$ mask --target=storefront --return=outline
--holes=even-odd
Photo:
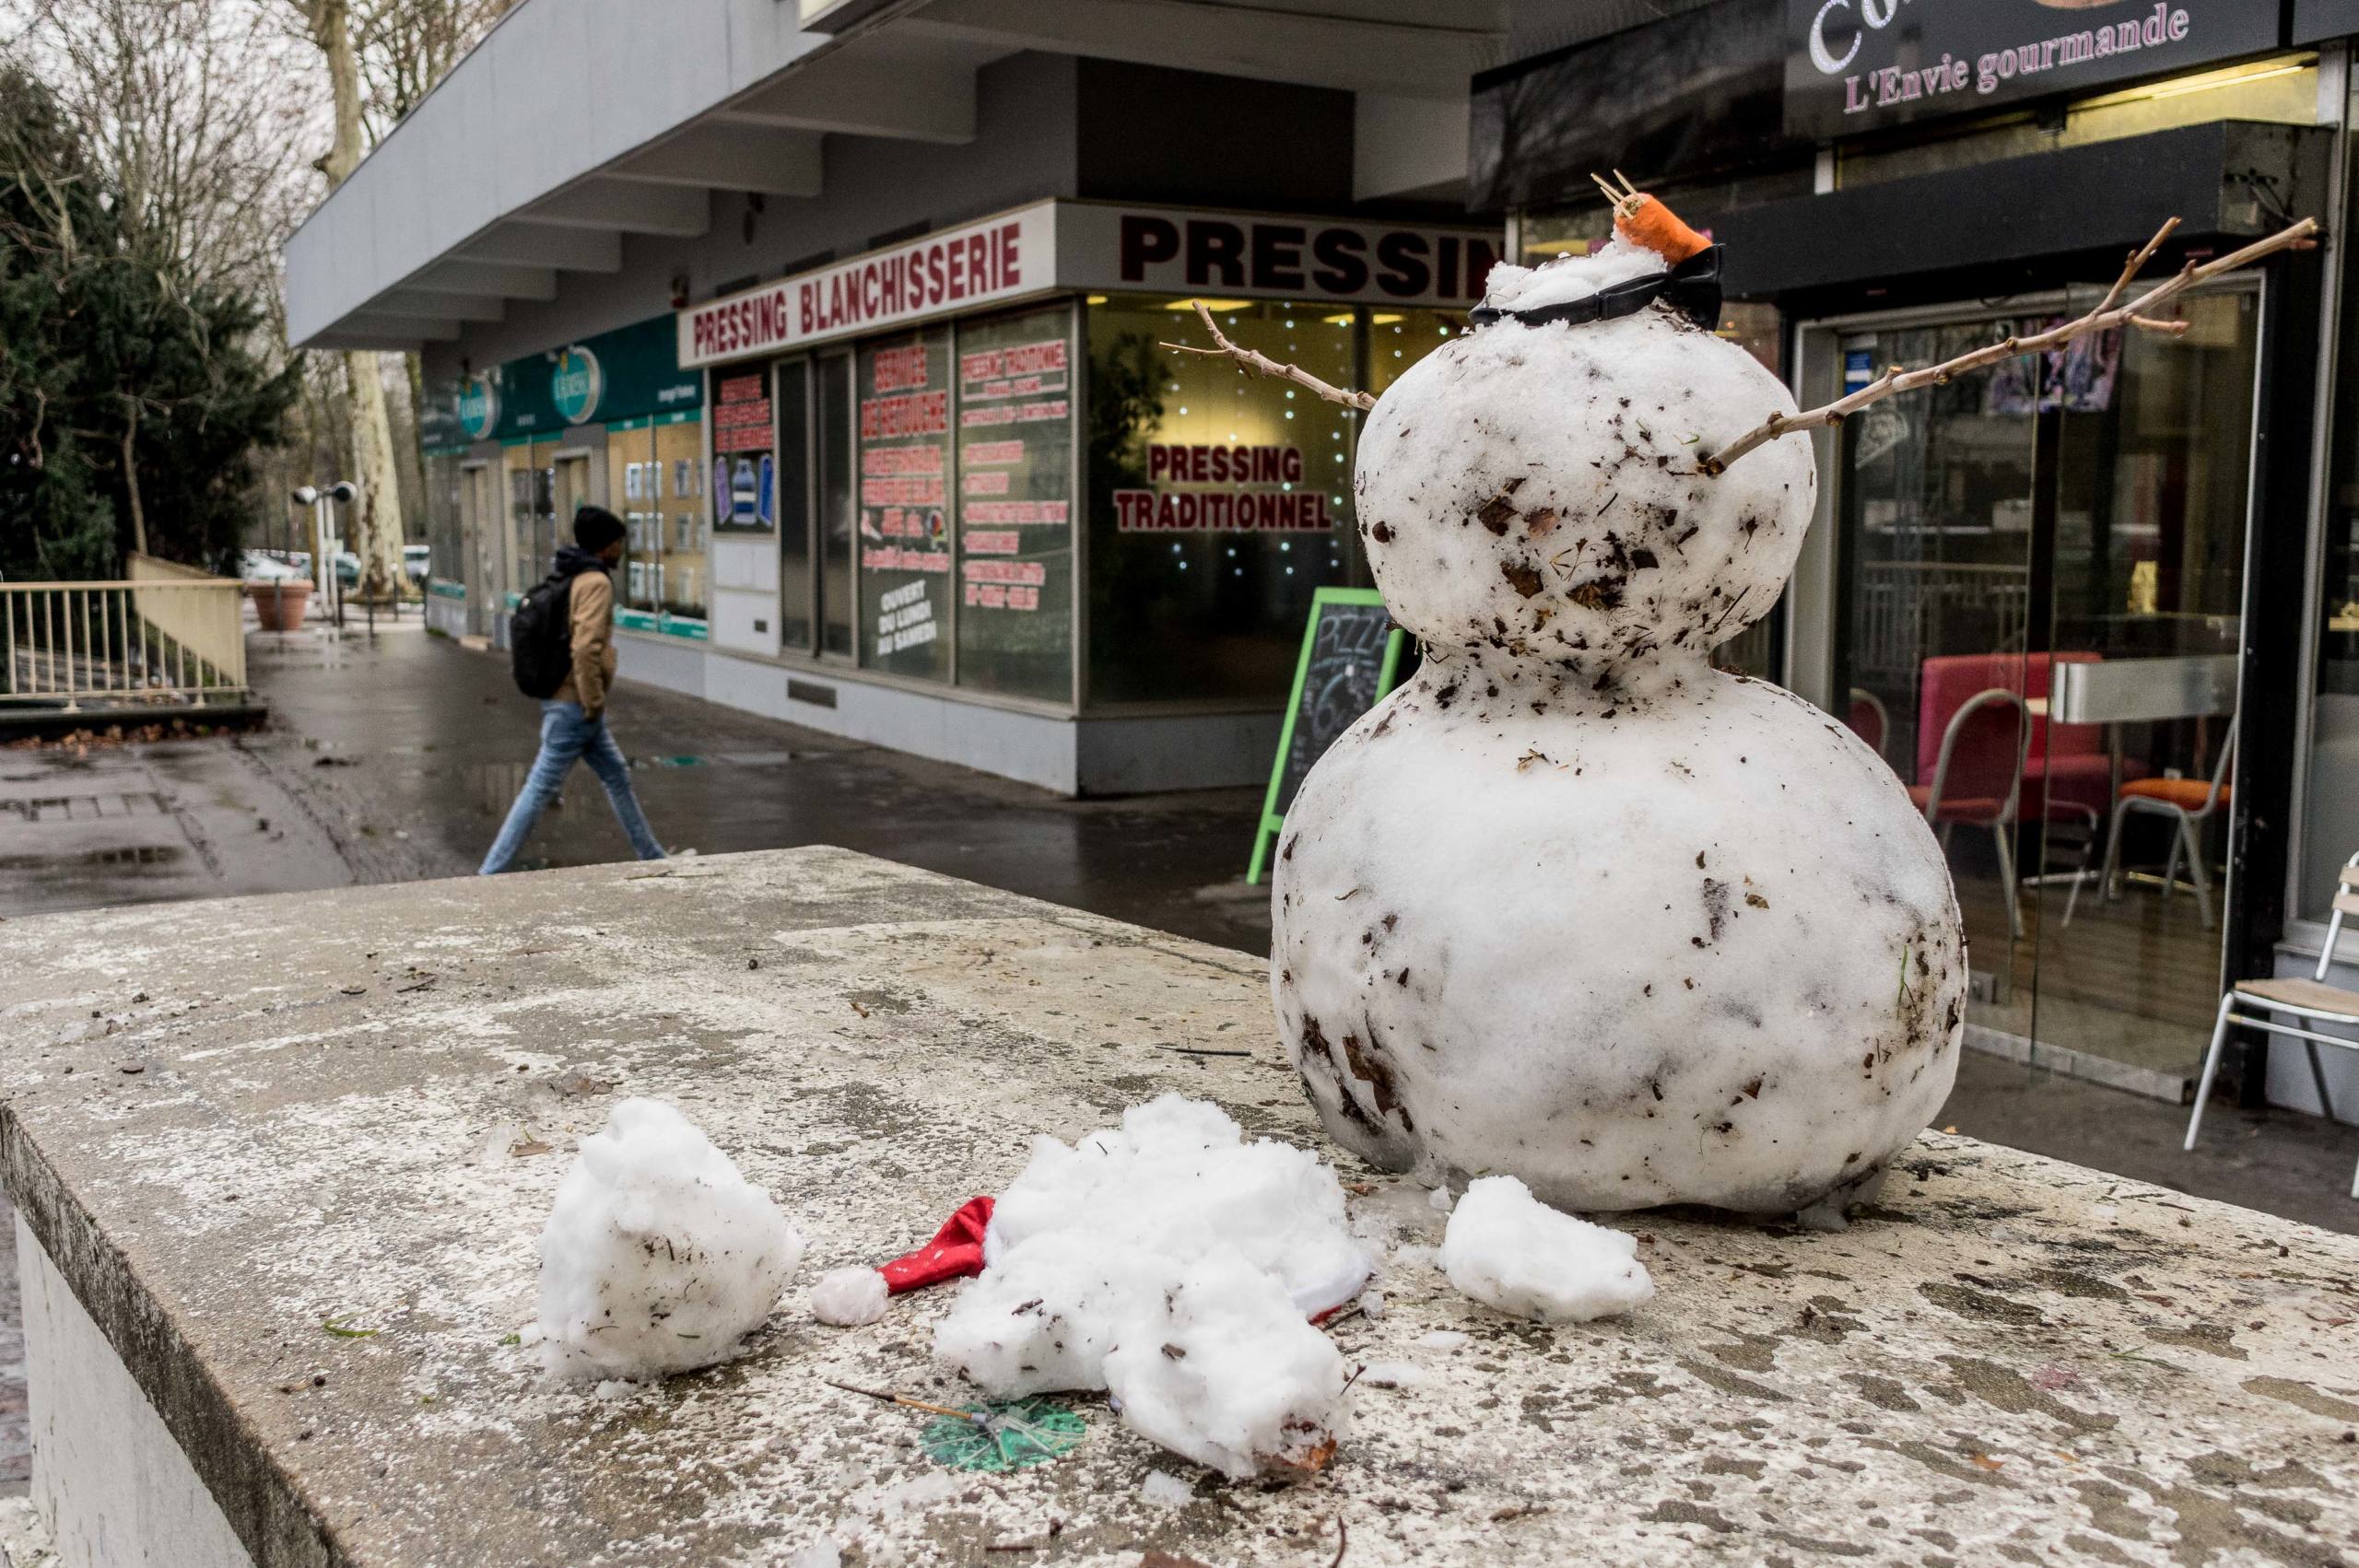
[[[1236,340],[1341,382],[1379,390],[1461,328],[1499,250],[1497,231],[1047,200],[717,298],[679,311],[664,364],[703,393],[641,436],[642,420],[536,434],[547,407],[497,406],[485,428],[511,444],[464,462],[494,464],[511,521],[492,603],[522,587],[517,563],[541,560],[575,500],[601,499],[632,524],[627,603],[651,618],[626,629],[675,643],[625,649],[626,673],[753,709],[1080,793],[1256,782],[1266,774],[1299,638],[1316,589],[1367,582],[1352,520],[1356,414],[1162,344],[1203,340],[1192,305],[1202,299]],[[546,357],[500,367],[494,404],[511,384],[563,385],[567,364]],[[604,448],[581,490],[568,485],[567,462]]]
[[[616,573],[618,628],[651,637],[698,642],[708,638],[712,520],[700,374],[681,371],[674,356],[671,317],[660,317],[519,358],[428,390],[420,422],[428,497],[429,622],[452,635],[500,636],[508,611],[547,570],[579,506],[594,503],[616,512],[628,525],[626,561]]]
[[[2333,246],[2223,277],[2183,302],[2184,334],[2115,333],[1885,403],[1819,437],[1822,511],[1781,611],[1746,659],[1850,723],[1943,826],[1966,916],[1975,979],[1969,1030],[1982,1047],[2171,1099],[2193,1078],[2224,976],[2309,970],[2338,864],[2359,847],[2359,816],[2333,769],[2348,621],[2354,380],[2334,364],[2344,261]],[[2183,220],[2153,273],[2218,254],[2307,214],[2337,231],[2347,205],[2348,53],[2324,6],[2108,0],[2062,9],[2037,0],[1731,0],[1477,78],[1475,161],[1484,196],[1510,210],[1509,246],[1527,261],[1587,245],[1609,228],[1588,170],[1623,168],[1727,246],[1731,325],[1810,406],[1900,366],[1919,367],[2090,310],[2139,243],[2171,216]],[[2298,1044],[2246,1075],[2246,1093],[2317,1105]],[[1939,797],[1968,776],[2019,802],[1998,832]],[[2340,1108],[2359,1116],[2359,1076]],[[1647,68],[1684,56],[1692,73]]]

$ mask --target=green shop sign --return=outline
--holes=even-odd
[[[479,439],[489,436],[499,423],[501,403],[498,384],[491,376],[476,376],[463,384],[458,393],[457,415],[460,423],[470,436]]]
[[[449,382],[429,390],[421,419],[421,441],[428,451],[456,451],[476,441],[547,438],[570,427],[673,415],[696,416],[703,404],[702,373],[677,367],[675,320],[666,315],[501,364],[460,382]]]
[[[570,345],[557,352],[551,380],[551,395],[555,407],[569,426],[588,422],[598,410],[603,388],[603,373],[596,352],[583,345]]]

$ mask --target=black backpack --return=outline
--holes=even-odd
[[[516,685],[527,696],[544,700],[553,697],[571,673],[572,661],[569,594],[573,576],[553,573],[526,593],[512,614],[510,624],[511,663]]]

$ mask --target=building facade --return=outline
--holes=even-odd
[[[1356,414],[1164,344],[1204,345],[1199,301],[1237,341],[1376,390],[1459,329],[1503,242],[1497,221],[1468,218],[1463,203],[1469,76],[1504,51],[1512,5],[1472,6],[1459,26],[1413,22],[1383,0],[1349,0],[1311,16],[1160,5],[1156,32],[1103,27],[1121,6],[811,6],[734,0],[641,8],[526,0],[399,127],[289,244],[290,314],[298,342],[416,347],[422,357],[435,625],[495,639],[583,503],[615,510],[629,531],[617,580],[622,675],[1074,794],[1247,783],[1266,778],[1305,617],[1317,588],[1368,582],[1351,521]],[[531,138],[490,169],[438,163],[476,135]],[[536,95],[569,129],[555,147],[532,111]]]
[[[2326,226],[2325,244],[2212,280],[2178,305],[2179,334],[2118,332],[1884,403],[1818,435],[1822,503],[1799,571],[1760,653],[1779,681],[1852,724],[1945,825],[1967,919],[1976,987],[1968,1030],[1984,1047],[2172,1099],[2189,1092],[2224,977],[2311,970],[2342,862],[2359,849],[2358,577],[2359,372],[2346,297],[2353,103],[2347,0],[1724,0],[1477,76],[1470,201],[1507,213],[1510,250],[1527,263],[1587,247],[1610,232],[1590,171],[1622,168],[1726,246],[1731,327],[1812,406],[1901,366],[1919,367],[2087,311],[2165,218],[2180,220],[2147,275],[2216,258],[2306,215]],[[2252,1045],[2245,1093],[2359,1118],[2359,1076],[2341,1052]],[[1960,802],[1959,778],[2003,796],[2012,726],[1975,699],[1994,687],[2022,699],[2028,738],[2012,812]],[[2014,856],[2009,879],[1989,821],[1996,814]]]

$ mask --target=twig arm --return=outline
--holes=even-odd
[[[1165,342],[1159,345],[1176,352],[1232,358],[1246,369],[1263,376],[1289,380],[1312,392],[1324,400],[1365,412],[1374,408],[1377,399],[1370,393],[1336,388],[1293,365],[1276,361],[1258,352],[1237,345],[1220,331],[1204,303],[1196,299],[1193,307],[1216,346],[1211,348]]]
[[[2189,323],[2158,317],[2157,309],[2196,285],[2281,251],[2311,248],[2319,225],[2308,217],[2260,240],[2201,265],[2190,264],[2128,304],[2118,303],[2132,280],[2178,227],[2175,216],[2136,252],[2095,310],[2030,337],[2009,337],[1934,366],[1905,371],[1896,368],[1871,384],[1821,407],[1790,415],[1777,415],[1701,461],[1702,471],[1716,475],[1747,453],[1786,434],[1838,424],[1851,414],[1898,393],[1948,381],[1957,376],[2021,354],[2040,353],[2087,335],[2125,325],[2171,335],[2184,334]]]

